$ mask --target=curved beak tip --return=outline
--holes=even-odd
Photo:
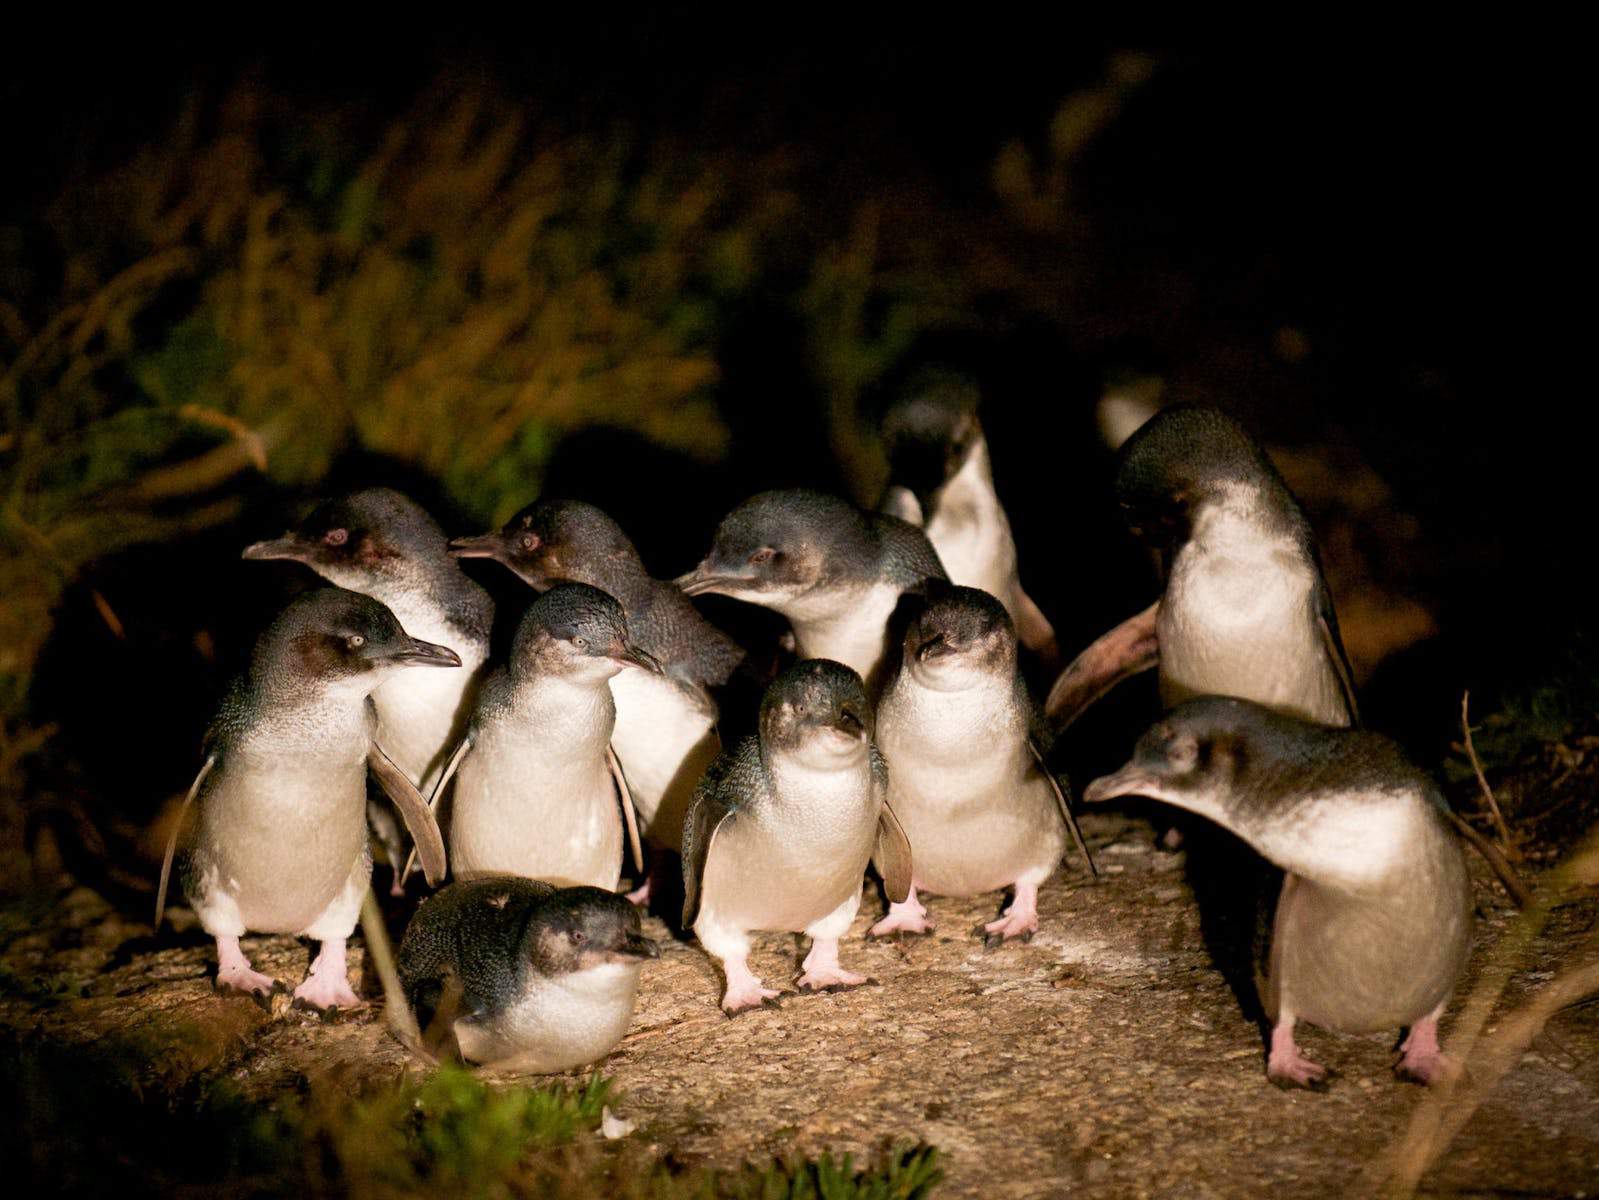
[[[248,545],[241,553],[241,558],[245,560],[262,561],[295,557],[293,540],[286,536],[275,539],[268,539]]]
[[[474,537],[451,538],[446,549],[451,556],[459,558],[498,558],[499,547],[493,534],[487,534]]]

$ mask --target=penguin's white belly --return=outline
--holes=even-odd
[[[877,584],[858,597],[843,614],[820,619],[792,618],[798,656],[803,659],[816,658],[830,659],[851,667],[869,683],[887,653],[888,622],[903,595],[897,586]]]
[[[620,761],[645,832],[652,842],[673,850],[680,848],[686,810],[702,774],[722,749],[715,728],[715,711],[708,701],[702,706],[682,687],[661,676],[639,670],[627,670],[609,681],[617,710],[611,745]]]
[[[985,714],[1000,710],[1009,698],[998,694],[936,693],[909,685],[903,680],[884,700],[878,723],[878,741],[889,764],[889,801],[904,828],[912,849],[913,876],[918,887],[938,894],[968,896],[1009,886],[1024,876],[1048,877],[1064,853],[1066,831],[1053,790],[1024,740],[1025,730],[995,727]]]
[[[414,667],[403,671],[372,693],[379,720],[377,742],[426,795],[463,730],[477,674],[469,659],[461,668]]]
[[[1185,549],[1178,558],[1157,613],[1161,699],[1167,708],[1195,696],[1215,694],[1249,699],[1289,715],[1336,726],[1349,724],[1341,686],[1314,616],[1312,598],[1315,579],[1309,570],[1282,554],[1261,560],[1242,560]]]
[[[560,758],[549,744],[531,745],[511,735],[480,735],[456,772],[450,820],[450,866],[458,879],[502,872],[541,880],[614,889],[620,877],[622,846],[621,818],[615,786],[604,757]]]
[[[247,930],[268,933],[303,933],[341,893],[366,848],[366,767],[363,753],[301,755],[285,754],[236,755],[222,765],[221,778],[204,796],[193,860],[198,877],[192,900],[204,925],[210,909],[233,908]]]
[[[700,921],[732,929],[800,932],[860,894],[864,873],[875,845],[879,809],[863,780],[825,797],[791,796],[787,805],[743,814],[718,831],[705,866]]]
[[[458,1020],[454,1028],[464,1056],[473,1062],[535,1073],[550,1073],[586,1065],[606,1056],[627,1032],[634,1011],[640,965],[609,963],[560,976],[536,979],[523,997],[492,1018]]]

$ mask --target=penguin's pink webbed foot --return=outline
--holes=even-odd
[[[1005,941],[1015,938],[1029,940],[1037,931],[1039,924],[1036,904],[1037,894],[1036,886],[1017,884],[1013,901],[1000,918],[981,927],[987,946],[992,948]]]
[[[639,887],[628,893],[623,897],[630,903],[641,908],[647,908],[653,890],[654,880],[654,872],[653,867]]]
[[[283,989],[283,985],[270,976],[255,971],[243,953],[237,937],[217,937],[216,941],[218,952],[218,971],[215,984],[217,992],[245,995],[264,1003],[276,992]]]
[[[812,948],[803,964],[803,973],[797,982],[799,989],[807,991],[833,990],[858,986],[871,982],[868,977],[842,969],[838,960],[838,939],[818,939],[814,940]]]
[[[741,958],[736,960],[728,960],[723,963],[727,982],[721,1005],[728,1016],[735,1016],[743,1012],[769,1004],[775,1005],[781,992],[763,986],[759,978],[750,971],[746,961]]]
[[[347,1011],[362,1007],[364,1003],[348,983],[344,941],[328,941],[324,942],[305,979],[292,993],[295,1006],[313,1009],[320,1012],[336,1009]]]
[[[1396,1074],[1401,1080],[1431,1086],[1458,1074],[1461,1069],[1458,1062],[1442,1052],[1437,1039],[1437,1018],[1432,1016],[1419,1021],[1411,1027],[1401,1047],[1401,1056],[1394,1068]]]
[[[874,938],[885,937],[896,933],[931,934],[936,927],[926,919],[927,909],[918,901],[914,885],[904,902],[891,903],[888,914],[869,929],[866,936]]]
[[[1325,1091],[1333,1072],[1304,1056],[1293,1038],[1293,1021],[1281,1021],[1273,1027],[1267,1066],[1267,1078],[1278,1088],[1302,1088],[1314,1091]]]

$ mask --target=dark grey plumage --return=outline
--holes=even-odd
[[[517,513],[498,532],[451,541],[451,552],[459,557],[490,557],[507,567],[531,586],[541,591],[560,581],[583,582],[611,594],[623,606],[634,640],[661,662],[668,675],[699,688],[723,686],[745,656],[739,645],[705,619],[674,584],[650,577],[634,545],[618,524],[599,508],[580,501],[547,499],[535,502]]]

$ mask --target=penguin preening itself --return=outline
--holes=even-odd
[[[625,1034],[632,1018],[641,966],[660,954],[657,944],[642,935],[638,911],[618,895],[591,887],[560,888],[526,878],[493,876],[453,883],[424,901],[408,925],[398,950],[398,969],[403,986],[422,1026],[441,1044],[453,1039],[462,1057],[472,1063],[535,1073],[557,1072],[595,1062],[610,1052]]]
[[[217,941],[219,989],[266,997],[279,985],[252,969],[238,942],[247,931],[306,935],[322,943],[306,979],[294,992],[296,1002],[319,1009],[360,1005],[346,978],[345,941],[354,929],[371,870],[364,817],[368,768],[379,779],[408,824],[429,882],[441,882],[445,868],[444,845],[423,798],[380,745],[370,695],[401,671],[415,666],[460,668],[455,651],[411,637],[385,606],[366,595],[325,587],[295,599],[258,639],[248,672],[233,684],[206,738],[207,758],[183,806],[198,802],[197,819],[180,872],[183,889],[204,930]],[[155,922],[160,921],[181,815],[163,864]]]
[[[814,940],[797,986],[806,991],[861,985],[866,979],[839,966],[838,945],[859,908],[864,870],[870,860],[876,863],[891,902],[907,898],[912,872],[911,849],[887,799],[887,766],[871,739],[872,716],[864,685],[856,672],[836,661],[806,660],[793,665],[772,683],[762,700],[758,733],[716,761],[700,785],[690,809],[683,842],[685,889],[683,924],[723,966],[726,984],[721,1007],[731,1015],[776,999],[780,992],[764,987],[746,962],[753,930],[803,932]]]
[[[625,671],[610,680],[617,713],[612,743],[624,765],[645,835],[656,844],[675,851],[680,845],[684,817],[700,775],[722,750],[716,727],[718,710],[710,689],[724,685],[743,659],[743,649],[703,617],[676,585],[650,577],[632,542],[614,520],[594,505],[570,500],[541,500],[521,510],[498,532],[450,541],[450,552],[458,557],[489,557],[502,564],[540,592],[562,581],[584,583],[607,592],[623,607],[630,638],[662,665],[662,672]]]
[[[1116,478],[1116,496],[1135,534],[1161,552],[1165,587],[1159,601],[1094,642],[1057,678],[1045,706],[1052,727],[1061,729],[1124,677],[1158,665],[1161,699],[1166,708],[1194,695],[1235,695],[1303,719],[1341,727],[1359,723],[1352,678],[1311,528],[1283,480],[1258,444],[1234,420],[1214,408],[1186,404],[1169,407],[1152,418],[1122,446]]]
[[[1052,625],[1022,587],[1018,572],[1016,547],[1006,513],[995,491],[989,449],[978,415],[978,389],[968,378],[937,370],[916,378],[908,392],[888,409],[881,426],[891,473],[879,509],[923,527],[953,583],[980,589],[1001,600],[1023,644],[1047,664],[1058,668],[1059,650]]]
[[[278,538],[250,545],[242,556],[253,560],[290,559],[304,564],[338,586],[372,596],[390,608],[408,631],[456,649],[463,669],[447,673],[407,673],[386,682],[374,695],[384,746],[422,791],[430,790],[465,726],[479,669],[488,655],[494,604],[485,591],[464,574],[448,552],[445,533],[425,510],[398,491],[374,487],[320,505],[295,529]]]
[[[696,568],[676,581],[688,596],[717,593],[773,609],[791,622],[799,659],[826,658],[853,668],[874,690],[890,645],[890,620],[904,595],[918,591],[927,580],[948,578],[931,543],[921,530],[892,515],[865,513],[840,498],[811,490],[791,489],[761,493],[740,505],[719,524],[710,553]]]
[[[1436,786],[1381,735],[1309,723],[1236,698],[1206,697],[1180,704],[1143,735],[1125,767],[1088,785],[1084,799],[1093,802],[1125,796],[1146,796],[1206,817],[1236,835],[1285,873],[1257,964],[1257,988],[1271,1027],[1267,1074],[1279,1086],[1322,1087],[1329,1072],[1300,1053],[1292,1032],[1300,1019],[1346,1033],[1408,1027],[1397,1069],[1401,1076],[1430,1084],[1454,1067],[1438,1047],[1438,1022],[1467,958],[1471,940],[1471,889],[1463,854]]]
[[[642,862],[633,806],[625,776],[611,745],[616,709],[608,682],[628,667],[659,673],[660,665],[631,641],[622,608],[610,595],[584,584],[568,583],[551,588],[531,604],[518,627],[507,663],[484,682],[468,731],[434,795],[435,805],[453,780],[446,823],[455,878],[507,873],[566,884],[586,884],[614,890],[620,877],[624,837],[637,867]]]
[[[1004,606],[993,595],[968,587],[938,587],[908,624],[902,654],[877,706],[876,739],[890,766],[888,798],[910,841],[915,871],[909,896],[871,929],[872,936],[932,930],[916,890],[963,897],[1013,887],[1014,898],[1001,917],[979,930],[993,944],[1014,937],[1030,937],[1038,928],[1037,889],[1058,868],[1069,831],[1092,872],[1094,867],[1061,784],[1045,765],[1035,725],[1035,709],[1019,669],[1016,636]]]

